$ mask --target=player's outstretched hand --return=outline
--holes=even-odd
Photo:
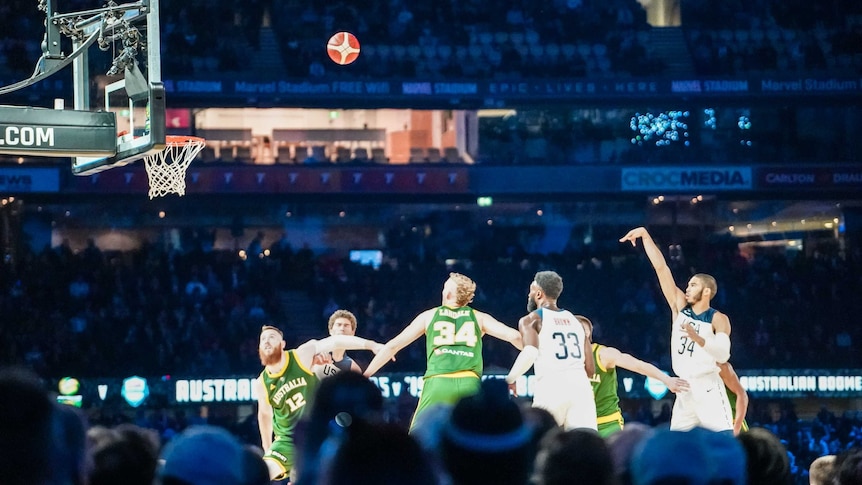
[[[314,355],[312,365],[324,365],[332,363],[332,357],[331,353],[327,352],[328,353],[318,353]]]
[[[669,390],[674,393],[689,391],[689,384],[686,380],[679,378],[670,378],[668,383],[666,384]]]
[[[736,419],[734,420],[733,429],[733,435],[738,437],[743,427],[744,421],[744,419]]]
[[[629,231],[626,235],[619,239],[619,242],[624,242],[628,241],[633,245],[631,246],[636,246],[636,242],[638,238],[641,238],[647,233],[645,227],[639,227]]]
[[[518,397],[517,387],[516,383],[509,383],[511,384],[507,384],[509,389],[511,393],[514,397]]]

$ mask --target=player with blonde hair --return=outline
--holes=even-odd
[[[402,349],[422,336],[426,335],[426,349],[427,367],[418,405],[411,421],[411,430],[417,421],[417,417],[431,406],[438,404],[454,404],[462,398],[476,393],[479,388],[483,371],[482,338],[485,334],[509,342],[518,349],[522,348],[521,334],[517,330],[502,323],[489,314],[476,310],[469,306],[475,294],[476,284],[468,277],[458,273],[451,273],[442,288],[442,302],[440,306],[423,311],[400,333],[384,345],[371,362],[365,372],[366,377],[372,376]]]

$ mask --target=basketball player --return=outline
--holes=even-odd
[[[370,350],[376,353],[382,348],[382,344],[353,336],[336,335],[320,340],[311,340],[291,350],[286,350],[282,332],[278,328],[269,325],[262,327],[259,345],[259,355],[264,368],[257,380],[258,390],[258,420],[264,457],[272,480],[282,480],[289,475],[294,463],[294,428],[312,399],[319,380],[310,370],[315,354],[325,354],[339,350]]]
[[[688,383],[682,379],[671,377],[653,365],[636,358],[615,348],[602,345],[592,342],[592,351],[595,362],[596,371],[591,380],[596,403],[598,432],[600,436],[605,437],[622,430],[624,426],[624,420],[619,406],[618,385],[616,369],[618,367],[661,381],[671,392],[676,393],[688,390]],[[585,329],[587,338],[592,339],[593,326],[591,320],[581,315],[574,315]]]
[[[671,351],[673,372],[690,383],[690,391],[676,396],[672,412],[670,429],[684,431],[700,426],[715,431],[733,430],[733,420],[730,406],[719,371],[718,365],[728,361],[730,354],[730,338],[731,326],[728,316],[710,307],[710,302],[717,290],[715,279],[708,274],[697,274],[690,278],[685,293],[676,286],[671,272],[661,252],[645,228],[641,227],[629,231],[619,242],[629,241],[635,247],[638,239],[642,240],[646,254],[657,274],[661,289],[672,312]]]
[[[443,285],[441,306],[423,311],[398,335],[385,344],[370,363],[364,375],[370,378],[399,351],[422,336],[426,336],[427,367],[418,405],[410,424],[411,432],[418,417],[431,406],[438,404],[455,404],[463,397],[475,394],[479,389],[483,370],[482,337],[486,334],[508,342],[519,349],[523,347],[520,332],[500,322],[490,315],[476,310],[467,305],[474,299],[476,284],[469,278],[459,273],[452,273]]]
[[[312,369],[319,379],[330,376],[342,371],[347,371],[362,372],[361,368],[353,359],[346,355],[345,350],[341,349],[332,351],[327,355],[316,358]],[[357,320],[354,314],[348,310],[340,309],[334,312],[329,318],[328,323],[328,328],[330,336],[339,335],[355,336],[357,325]]]
[[[746,391],[743,387],[731,363],[727,362],[719,365],[720,370],[719,373],[725,385],[725,389],[731,408],[733,415],[733,432],[734,436],[738,436],[742,432],[747,432],[749,428],[745,419],[749,402],[749,398]]]
[[[517,379],[535,364],[535,386],[533,407],[544,408],[553,415],[557,423],[566,429],[583,428],[597,429],[596,405],[589,379],[595,372],[595,364],[589,339],[582,325],[571,312],[558,308],[557,301],[563,289],[562,278],[554,271],[541,271],[536,274],[530,286],[527,308],[529,313],[520,319],[519,324],[524,346],[505,379],[513,391]]]

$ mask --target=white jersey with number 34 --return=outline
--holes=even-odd
[[[540,376],[560,372],[568,372],[579,370],[586,380],[584,350],[585,332],[582,325],[571,312],[564,310],[555,311],[543,308],[538,311],[542,321],[539,337],[538,355],[534,365],[536,376]]]
[[[672,367],[675,374],[684,379],[689,379],[719,372],[716,360],[702,347],[688,337],[683,325],[693,325],[696,331],[701,337],[710,338],[714,333],[712,322],[696,319],[693,313],[688,307],[678,313],[672,325],[671,342],[671,349]],[[711,319],[713,311],[701,316]]]

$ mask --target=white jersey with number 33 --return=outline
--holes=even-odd
[[[580,373],[586,380],[584,348],[585,334],[584,328],[571,312],[564,310],[555,311],[545,308],[538,310],[542,323],[539,338],[538,355],[534,365],[537,377],[559,372],[569,372],[580,369]]]

